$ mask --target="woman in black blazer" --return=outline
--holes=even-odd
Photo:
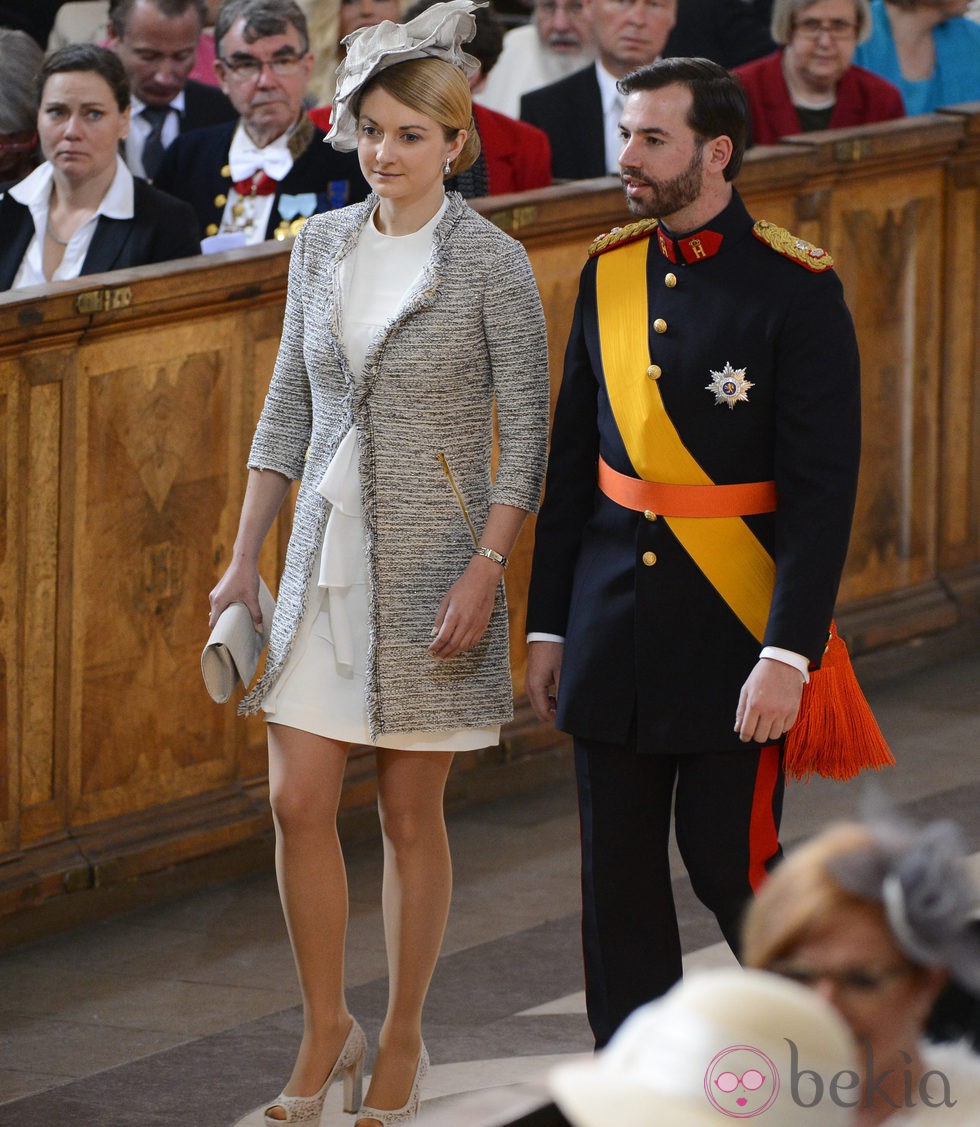
[[[133,178],[118,153],[129,127],[129,87],[122,65],[114,53],[92,44],[74,44],[50,54],[38,76],[38,132],[45,163],[0,196],[0,290],[17,289],[99,272],[200,254],[196,218],[190,206]]]

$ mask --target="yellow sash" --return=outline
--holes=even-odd
[[[616,422],[634,469],[641,479],[672,484],[710,485],[715,484],[684,445],[663,404],[657,381],[646,376],[650,365],[646,259],[649,239],[642,239],[597,257],[597,297],[601,354],[606,387]],[[694,562],[738,618],[760,643],[764,636],[775,579],[775,564],[741,517],[663,517]]]

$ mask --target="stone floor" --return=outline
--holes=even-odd
[[[130,912],[0,954],[0,1127],[147,1127],[180,1123],[203,1127],[251,1127],[263,1121],[254,1109],[274,1095],[289,1070],[301,1026],[291,959],[271,873],[267,871],[167,903]],[[455,1106],[472,1107],[472,1092],[485,1091],[487,1107],[543,1075],[553,1060],[591,1048],[581,992],[578,922],[577,823],[571,780],[451,813],[450,822],[456,877],[453,913],[426,1012],[426,1037],[434,1065],[425,1089],[427,1112],[449,1124]],[[964,826],[972,850],[980,852],[980,649],[874,680],[868,694],[899,762],[879,783],[895,803],[919,819],[952,815]],[[349,851],[352,900],[348,976],[351,1006],[372,1039],[383,1015],[386,983],[379,908],[380,846],[368,842]],[[788,788],[783,841],[790,846],[834,818],[855,813],[863,785],[817,781]],[[697,902],[679,866],[674,886],[689,964],[729,962],[712,918]],[[322,1116],[324,1126],[354,1122],[339,1111],[339,1085]],[[476,1122],[461,1111],[456,1123]]]

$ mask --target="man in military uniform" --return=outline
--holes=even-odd
[[[538,519],[529,600],[527,693],[538,715],[573,734],[582,825],[584,946],[589,1019],[601,1047],[633,1008],[668,989],[682,971],[667,852],[672,804],[678,844],[694,888],[735,950],[742,907],[780,854],[778,831],[782,799],[782,737],[796,719],[804,683],[821,660],[843,565],[853,510],[859,455],[859,362],[853,327],[828,253],[748,214],[733,184],[745,146],[747,111],[743,91],[724,69],[704,60],[670,58],[642,67],[619,82],[625,97],[620,164],[629,207],[641,220],[595,241],[583,273],[555,416],[545,500]]]
[[[342,153],[323,143],[325,134],[308,119],[303,107],[312,67],[306,18],[294,0],[224,0],[215,23],[216,69],[223,88],[241,117],[237,121],[181,135],[166,152],[155,185],[192,204],[198,214],[202,235],[233,234],[246,244],[295,235],[310,215],[362,200],[369,193],[354,153]]]

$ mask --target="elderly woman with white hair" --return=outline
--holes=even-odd
[[[872,33],[856,54],[858,63],[896,84],[901,91],[909,114],[927,113],[944,106],[980,99],[980,25],[964,17],[970,7],[969,0],[873,0],[871,5]]]
[[[34,90],[34,79],[43,61],[43,53],[38,45],[26,32],[0,28],[0,185],[21,180],[36,167],[40,159],[39,141],[36,126],[37,111]]]
[[[771,33],[781,50],[734,70],[745,88],[750,102],[752,144],[773,144],[785,135],[885,121],[905,116],[902,95],[893,83],[853,63],[858,44],[872,32],[868,0],[774,0]]]

